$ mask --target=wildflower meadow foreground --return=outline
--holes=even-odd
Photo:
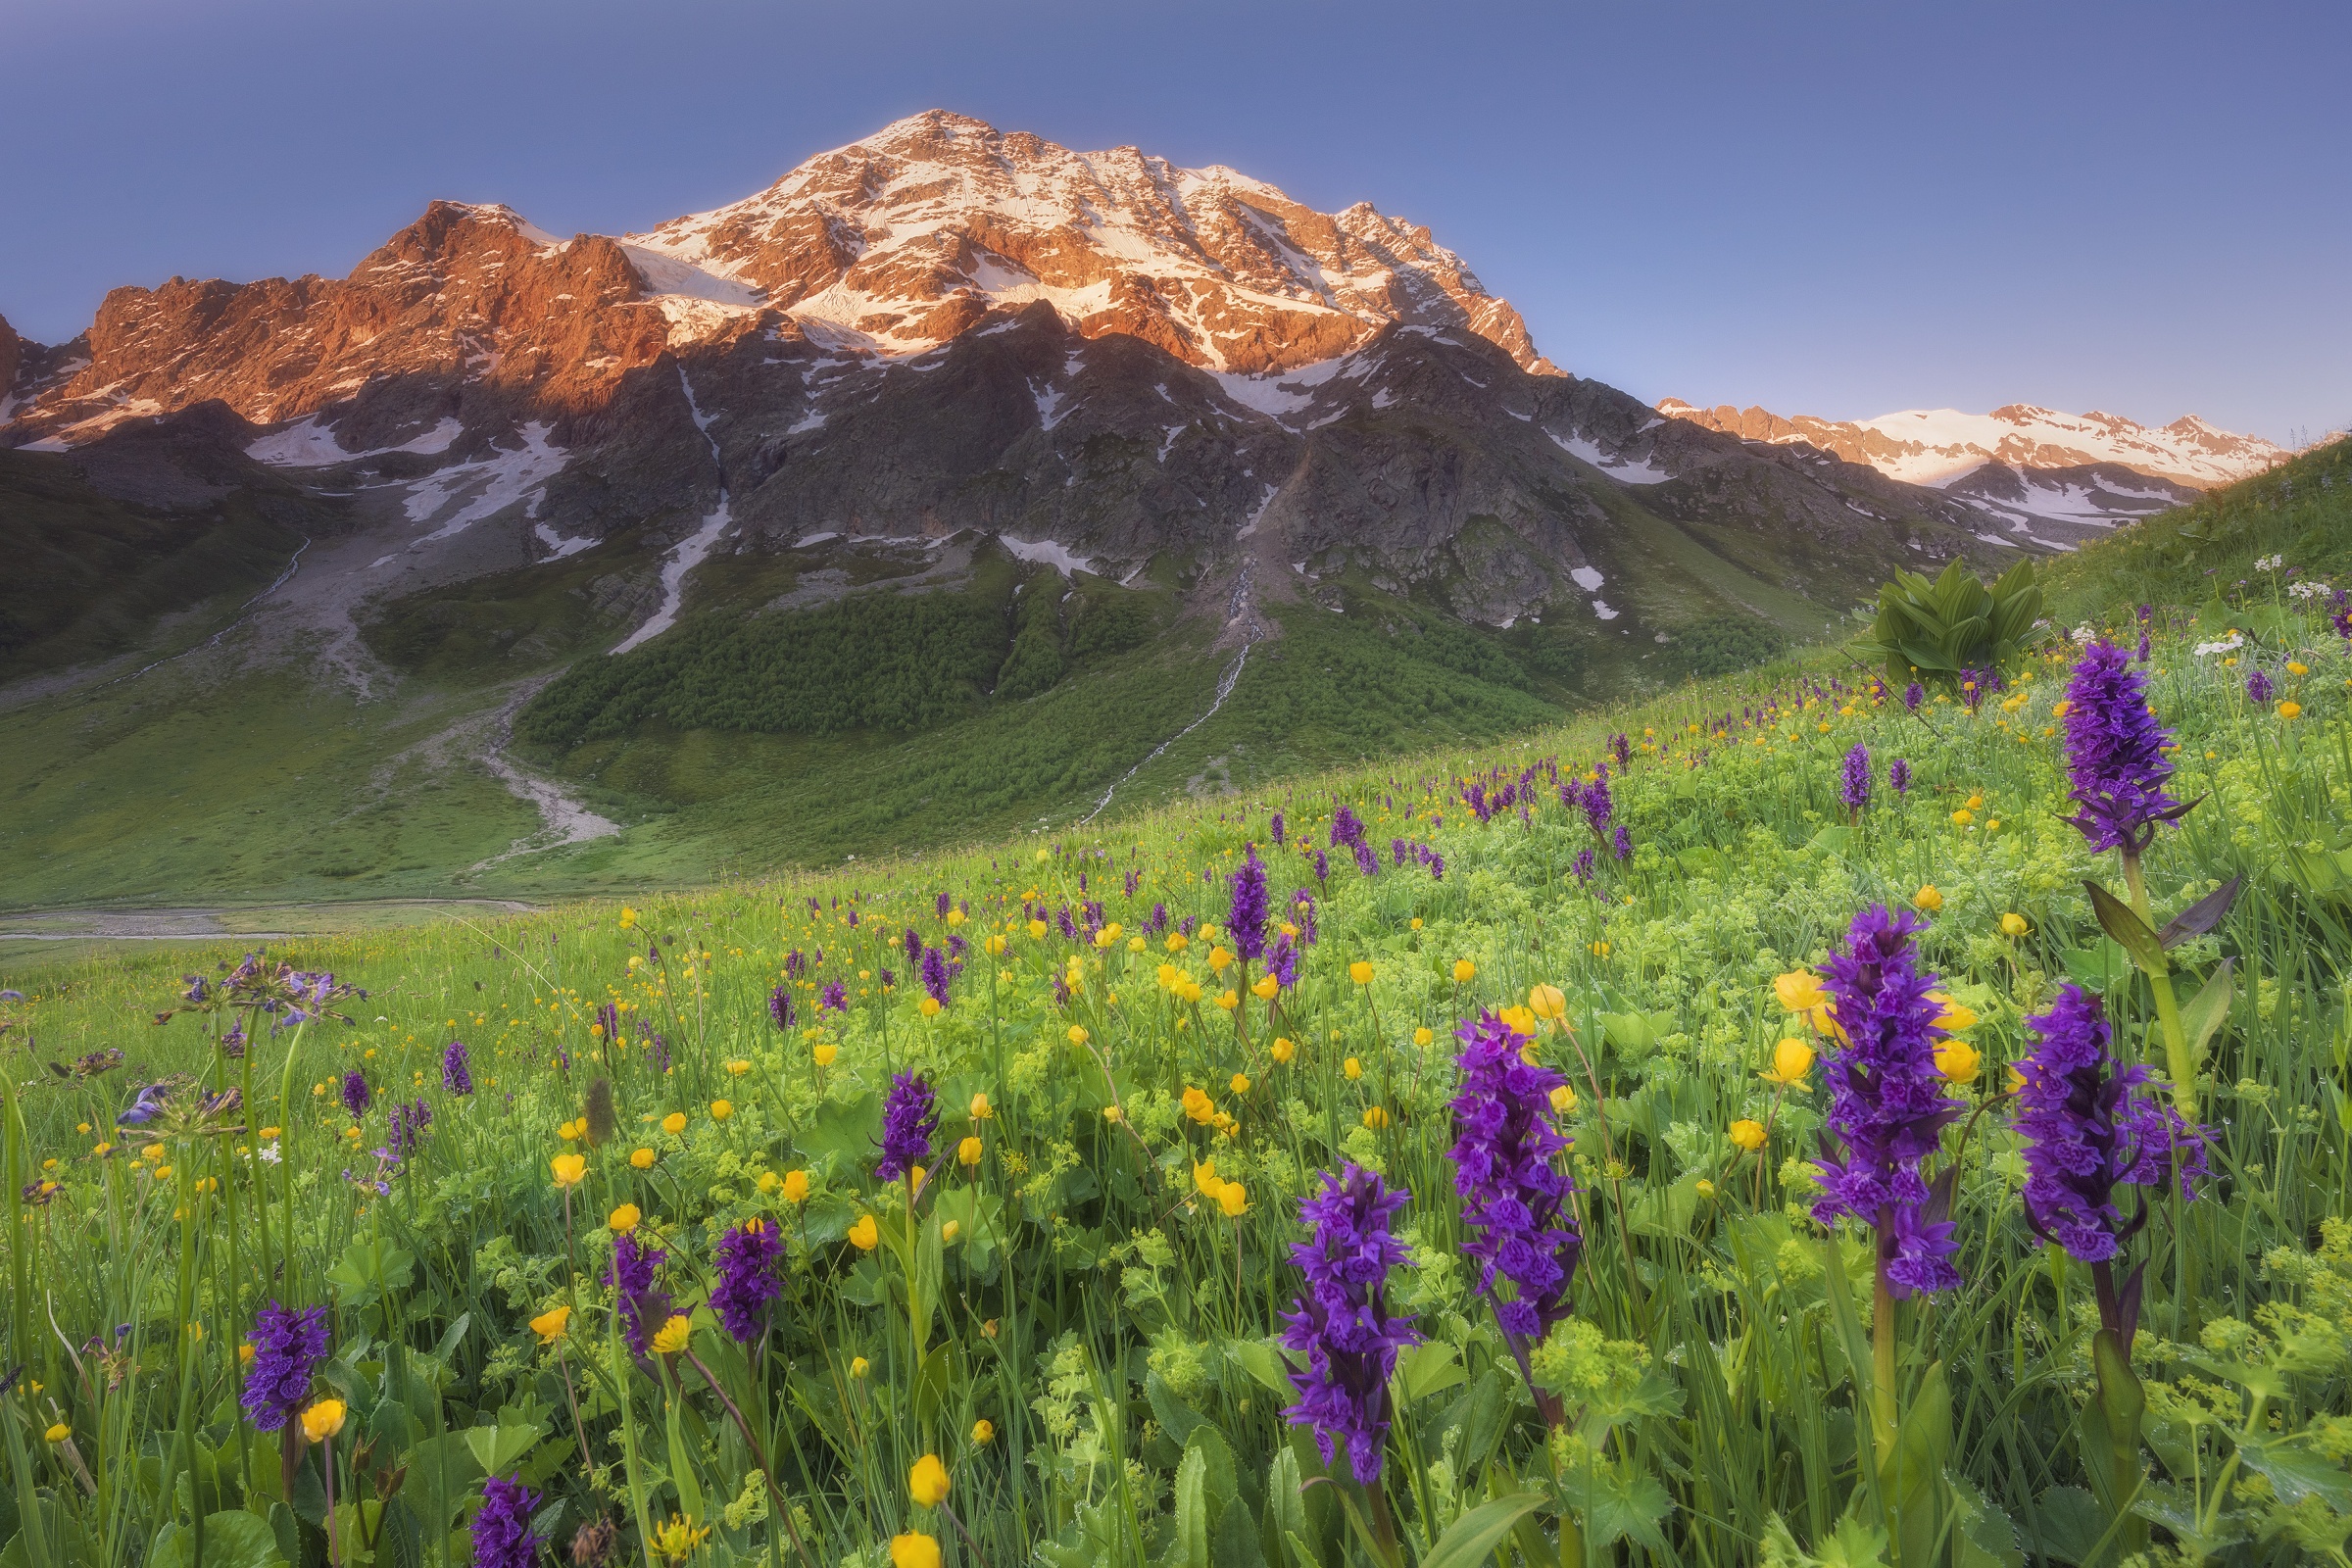
[[[2352,1522],[2352,753],[2344,611],[2300,593],[2222,630],[2164,612],[2027,636],[2000,662],[1935,674],[1838,662],[1701,688],[1501,754],[1398,766],[980,853],[280,951],[88,962],[7,994],[8,1386],[1,1566],[670,1563],[1463,1568],[1478,1564],[2344,1563]]]

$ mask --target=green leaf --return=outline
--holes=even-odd
[[[1173,1528],[1163,1560],[1164,1568],[1210,1568],[1208,1516],[1205,1494],[1206,1462],[1200,1450],[1188,1448],[1176,1474],[1173,1501]]]
[[[2280,1501],[2291,1508],[2307,1497],[2318,1497],[2338,1514],[2352,1515],[2352,1474],[2311,1450],[2303,1442],[2304,1433],[2278,1440],[2239,1439],[2238,1449],[2244,1467],[2268,1477]]]
[[[1211,1568],[1266,1568],[1265,1558],[1259,1544],[1257,1524],[1246,1503],[1237,1496],[1227,1499],[1218,1513],[1210,1549]]]
[[[1286,1362],[1272,1341],[1233,1340],[1224,1344],[1224,1354],[1253,1379],[1270,1390],[1288,1398],[1297,1398],[1297,1391]]]
[[[466,1429],[461,1434],[466,1447],[479,1466],[484,1477],[503,1475],[545,1436],[549,1429],[543,1418],[526,1420],[502,1409],[496,1425],[480,1425]]]
[[[2108,1531],[2108,1516],[2094,1497],[2085,1490],[2072,1486],[2047,1489],[2036,1500],[2031,1517],[2033,1548],[2042,1557],[2086,1568],[2111,1561],[2115,1553],[2112,1544],[2103,1551],[2098,1549]]]
[[[325,1275],[346,1307],[359,1308],[371,1304],[388,1292],[407,1288],[413,1279],[415,1256],[397,1246],[380,1240],[353,1242],[340,1259]]]
[[[2169,968],[2159,937],[2132,908],[2095,883],[2086,881],[2083,885],[2102,928],[2123,947],[2142,972],[2151,975],[2167,974]]]
[[[1951,1495],[1957,1528],[1954,1557],[1955,1568],[2025,1568],[2025,1557],[2018,1541],[2016,1529],[2008,1516],[1963,1476],[1948,1472],[1944,1479]]]
[[[1443,1341],[1429,1340],[1408,1348],[1397,1356],[1394,1381],[1401,1394],[1400,1404],[1408,1404],[1467,1381],[1467,1375],[1460,1363],[1454,1347]]]
[[[2167,922],[2158,934],[2160,945],[2169,950],[2214,929],[2226,915],[2239,893],[2243,878],[2233,877],[2218,890],[2193,904]]]
[[[1436,1541],[1419,1568],[1477,1568],[1522,1517],[1532,1512],[1545,1501],[1542,1493],[1517,1493],[1488,1501],[1467,1511]]]
[[[1277,1448],[1269,1467],[1267,1485],[1267,1531],[1293,1559],[1293,1568],[1319,1568],[1319,1562],[1306,1543],[1312,1540],[1314,1532],[1308,1518],[1303,1495],[1303,1482],[1296,1454],[1288,1446]]]
[[[1215,1425],[1204,1421],[1194,1429],[1184,1442],[1188,1453],[1198,1452],[1203,1461],[1205,1494],[1212,1513],[1221,1512],[1226,1504],[1238,1496],[1238,1482],[1234,1458],[1225,1439]]]
[[[206,1568],[269,1568],[285,1563],[277,1540],[269,1523],[257,1515],[238,1510],[210,1513],[204,1520],[203,1560]],[[148,1557],[148,1568],[194,1568],[196,1557],[195,1531],[174,1521],[157,1534]]]
[[[1572,1479],[1562,1489],[1572,1500],[1582,1504],[1587,1546],[1599,1548],[1625,1538],[1662,1553],[1668,1549],[1657,1523],[1673,1508],[1672,1498],[1655,1477],[1643,1472],[1627,1473],[1613,1466],[1593,1466],[1592,1486],[1587,1490]]]
[[[2202,1065],[2208,1044],[2227,1019],[2233,994],[2232,978],[2233,958],[2225,958],[2212,976],[2180,1012],[2180,1022],[2191,1065]]]
[[[2069,975],[2077,984],[2103,995],[2117,979],[2129,973],[2132,968],[2130,956],[2120,944],[2102,936],[2093,947],[2061,951],[2059,956]]]

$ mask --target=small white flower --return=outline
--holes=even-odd
[[[2306,600],[2325,596],[2330,592],[2329,585],[2324,581],[2313,579],[2303,579],[2290,584],[2286,591],[2290,598]]]
[[[278,1144],[271,1143],[262,1147],[259,1152],[261,1159],[270,1163],[276,1164],[282,1162],[282,1156]]]
[[[2280,568],[2283,564],[2283,555],[2275,554],[2259,558],[2254,564],[2256,570],[2275,571]]]
[[[2219,654],[2233,652],[2244,645],[2244,639],[2241,633],[2233,630],[2221,640],[2201,643],[2194,646],[2193,653],[2196,658],[2203,659]]]
[[[2094,627],[2085,624],[2075,627],[2071,634],[2073,640],[2079,644],[2086,645],[2096,640],[2099,634]]]

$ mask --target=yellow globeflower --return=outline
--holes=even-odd
[[[945,1501],[951,1490],[951,1481],[945,1466],[937,1455],[927,1453],[916,1461],[909,1471],[908,1488],[911,1498],[920,1507],[935,1508]]]
[[[1700,1198],[1709,1199],[1715,1198],[1716,1189],[1711,1180],[1702,1178],[1694,1184],[1694,1190]]]
[[[1288,1063],[1293,1057],[1296,1051],[1296,1044],[1287,1037],[1277,1037],[1270,1047],[1269,1053],[1277,1063]]]
[[[752,1063],[747,1059],[738,1058],[729,1060],[725,1065],[729,1075],[741,1077],[750,1070]]]
[[[1935,1021],[1936,1026],[1948,1032],[1957,1032],[1974,1026],[1980,1019],[1973,1010],[1940,992],[1930,992],[1929,999],[1937,1003],[1942,1009]]]
[[[586,1166],[586,1157],[576,1154],[561,1154],[554,1157],[551,1162],[554,1179],[558,1188],[568,1188],[578,1185],[584,1178]]]
[[[1007,945],[1005,938],[1000,934],[992,934],[986,938],[983,948],[991,956],[1000,956],[1006,951]]]
[[[1452,978],[1456,984],[1469,984],[1476,976],[1476,966],[1472,960],[1465,958],[1456,960],[1452,966]]]
[[[345,1423],[346,1407],[343,1401],[331,1397],[318,1401],[301,1412],[301,1423],[306,1438],[313,1443],[323,1442],[339,1434]]]
[[[2278,702],[2277,711],[2279,717],[2286,720],[2298,719],[2302,711],[2301,705],[2290,700]]]
[[[1389,1113],[1384,1106],[1374,1105],[1365,1110],[1362,1117],[1362,1123],[1368,1129],[1377,1131],[1386,1129],[1390,1123]]]
[[[1416,1027],[1412,1039],[1417,1048],[1427,1048],[1432,1044],[1435,1038],[1434,1032],[1426,1026]]]
[[[1513,1034],[1529,1039],[1534,1036],[1536,1023],[1534,1011],[1526,1006],[1512,1005],[1497,1009],[1497,1015]]]
[[[985,1092],[974,1093],[969,1104],[969,1116],[976,1121],[983,1121],[993,1118],[994,1110],[988,1096]]]
[[[723,1121],[730,1118],[733,1113],[733,1107],[730,1102],[724,1099],[712,1101],[710,1107],[710,1115],[714,1121]]]
[[[629,1158],[632,1166],[639,1170],[650,1169],[656,1162],[656,1152],[651,1149],[642,1147],[633,1151]]]
[[[891,1568],[941,1568],[942,1550],[936,1538],[922,1533],[909,1533],[893,1537],[890,1544]]]
[[[1357,960],[1349,965],[1348,973],[1352,982],[1359,986],[1368,986],[1374,978],[1375,968],[1369,961]]]
[[[1210,968],[1219,974],[1234,961],[1234,956],[1221,946],[1214,946],[1211,950],[1208,959]]]
[[[781,1190],[786,1202],[797,1203],[807,1200],[810,1189],[809,1179],[806,1170],[793,1170],[784,1176]]]
[[[1072,1024],[1065,1033],[1072,1046],[1085,1046],[1091,1038],[1091,1033],[1082,1025]]]
[[[981,1419],[975,1422],[971,1432],[971,1440],[975,1446],[986,1446],[993,1442],[995,1431],[992,1423],[986,1419]]]
[[[837,1057],[839,1049],[838,1045],[828,1042],[816,1045],[812,1052],[812,1057],[816,1066],[821,1067],[830,1066]]]
[[[661,1354],[675,1354],[685,1349],[690,1340],[691,1326],[689,1318],[683,1314],[671,1314],[651,1339],[652,1349]]]
[[[613,1209],[609,1217],[608,1228],[617,1234],[625,1234],[634,1230],[641,1221],[641,1213],[637,1205],[630,1203],[622,1203]]]
[[[1566,1002],[1563,992],[1557,987],[1547,984],[1539,984],[1530,989],[1527,1004],[1537,1017],[1557,1025],[1565,1019]]]
[[[1205,1124],[1214,1118],[1215,1110],[1213,1102],[1206,1092],[1195,1086],[1187,1086],[1181,1098],[1181,1105],[1186,1115],[1195,1122]]]
[[[2003,914],[1999,922],[2002,933],[2009,938],[2019,938],[2029,934],[2030,924],[2022,914],[2012,911]]]
[[[63,1444],[72,1437],[71,1427],[61,1421],[50,1426],[44,1434],[45,1440],[52,1444]]]
[[[1262,1001],[1270,1003],[1274,1001],[1279,993],[1280,985],[1278,978],[1270,973],[1261,976],[1251,983],[1250,991]]]
[[[862,1380],[867,1376],[870,1369],[870,1364],[866,1358],[860,1355],[853,1357],[849,1368],[851,1376],[855,1379]]]
[[[1561,1114],[1569,1114],[1574,1112],[1578,1103],[1574,1089],[1566,1083],[1561,1083],[1550,1090],[1549,1102],[1553,1112]]]
[[[1751,1119],[1741,1118],[1732,1122],[1729,1129],[1730,1140],[1741,1150],[1751,1152],[1760,1149],[1766,1141],[1766,1131],[1762,1124]]]
[[[1228,1217],[1240,1217],[1248,1208],[1247,1193],[1244,1184],[1234,1181],[1221,1183],[1214,1195],[1222,1212]]]
[[[981,1161],[984,1152],[983,1140],[977,1136],[967,1136],[958,1143],[958,1162],[965,1167],[974,1167]]]
[[[1803,1085],[1814,1059],[1814,1053],[1809,1044],[1799,1038],[1788,1037],[1778,1042],[1775,1048],[1772,1067],[1762,1075],[1770,1081],[1790,1087]]]
[[[1788,1012],[1810,1012],[1826,1004],[1828,999],[1820,984],[1819,977],[1806,969],[1781,974],[1775,981],[1775,993],[1781,1006]]]
[[[631,907],[624,906],[620,911],[619,922],[620,928],[629,929],[635,927],[638,921],[637,912]]]
[[[1216,1004],[1219,1007],[1229,1011],[1236,1009],[1240,1004],[1239,994],[1233,990],[1228,989],[1219,996]]]
[[[873,1215],[869,1213],[860,1216],[850,1228],[847,1234],[852,1244],[861,1250],[871,1250],[878,1245],[879,1237],[878,1226]]]
[[[1345,1077],[1351,1081],[1360,1080],[1364,1071],[1360,1060],[1352,1055],[1344,1059],[1343,1070]]]
[[[1926,884],[1919,889],[1912,901],[1915,906],[1925,912],[1933,914],[1941,910],[1944,901],[1942,895],[1933,884]]]
[[[674,1111],[664,1116],[661,1125],[664,1132],[673,1136],[680,1135],[685,1131],[688,1120],[684,1113]]]
[[[1935,1056],[1938,1071],[1950,1082],[1963,1085],[1974,1082],[1981,1072],[1981,1057],[1979,1052],[1965,1041],[1948,1039],[1937,1046]]]
[[[1251,1087],[1251,1081],[1245,1073],[1235,1073],[1229,1081],[1229,1091],[1235,1095],[1247,1095]]]
[[[539,1338],[542,1345],[552,1345],[566,1332],[571,1307],[560,1304],[530,1320],[529,1327]]]

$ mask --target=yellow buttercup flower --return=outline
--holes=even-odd
[[[745,1074],[750,1070],[752,1063],[747,1059],[738,1058],[729,1060],[725,1065],[730,1075],[739,1077]]]
[[[935,1508],[945,1501],[951,1490],[951,1481],[945,1466],[937,1455],[927,1453],[916,1461],[909,1471],[908,1488],[910,1496],[918,1507]]]
[[[1082,1025],[1072,1024],[1066,1032],[1066,1037],[1073,1046],[1084,1047],[1091,1038],[1091,1033]]]
[[[554,1156],[551,1162],[554,1179],[559,1188],[568,1188],[578,1185],[584,1178],[587,1160],[581,1155],[568,1153]]]
[[[1268,973],[1261,976],[1251,983],[1250,991],[1262,1001],[1270,1003],[1274,1001],[1279,993],[1280,983],[1275,975]]]
[[[1246,1210],[1248,1205],[1246,1188],[1241,1182],[1227,1181],[1220,1185],[1214,1196],[1223,1213],[1228,1217],[1240,1217]]]
[[[829,1042],[816,1045],[812,1052],[813,1062],[820,1068],[830,1066],[838,1056],[839,1047],[835,1044]]]
[[[1717,1190],[1711,1180],[1701,1178],[1694,1185],[1694,1190],[1702,1199],[1713,1199]]]
[[[1810,1012],[1824,1005],[1828,1000],[1817,976],[1810,971],[1800,970],[1780,975],[1774,982],[1776,997],[1784,1010],[1790,1012]]]
[[[990,1120],[994,1115],[994,1110],[986,1092],[978,1092],[972,1096],[969,1105],[969,1116],[976,1121]]]
[[[867,1376],[870,1369],[870,1364],[866,1358],[860,1355],[853,1357],[849,1368],[851,1376],[855,1379],[862,1380]]]
[[[687,1127],[688,1119],[683,1112],[673,1111],[665,1116],[661,1124],[664,1132],[673,1136],[682,1134]]]
[[[935,1017],[942,1009],[941,1005],[936,999],[926,995],[918,1004],[918,1010],[923,1017]]]
[[[2012,938],[2019,938],[2029,934],[2030,924],[2023,915],[2013,911],[2002,914],[1999,924],[2003,935]]]
[[[713,1121],[724,1121],[732,1116],[734,1108],[729,1101],[720,1098],[710,1102],[710,1111]]]
[[[1741,1150],[1752,1152],[1762,1147],[1766,1140],[1766,1131],[1763,1125],[1751,1119],[1741,1118],[1732,1122],[1729,1129],[1730,1140]]]
[[[1574,1089],[1566,1083],[1561,1083],[1550,1090],[1549,1102],[1553,1112],[1561,1114],[1569,1114],[1575,1112],[1578,1102]]]
[[[652,1349],[661,1354],[674,1354],[686,1349],[691,1334],[691,1321],[685,1314],[671,1314],[651,1339]]]
[[[783,1198],[787,1202],[798,1203],[806,1200],[811,1188],[807,1170],[793,1170],[784,1176],[781,1189]]]
[[[44,1434],[45,1440],[53,1445],[66,1443],[72,1436],[72,1427],[60,1421],[50,1426]]]
[[[650,1169],[656,1162],[657,1156],[655,1151],[649,1148],[640,1147],[632,1152],[629,1161],[633,1168],[640,1170]]]
[[[637,1205],[623,1202],[612,1210],[608,1221],[608,1228],[616,1234],[626,1234],[634,1230],[641,1221],[641,1213]]]
[[[1288,1063],[1294,1056],[1296,1050],[1296,1044],[1287,1037],[1277,1037],[1269,1048],[1269,1054],[1277,1063]]]
[[[1566,1000],[1560,988],[1547,984],[1539,984],[1531,988],[1528,999],[1528,1006],[1535,1016],[1556,1026],[1565,1020]]]
[[[539,1338],[543,1346],[552,1345],[566,1332],[571,1309],[568,1305],[560,1304],[529,1320],[529,1327]]]
[[[1474,980],[1477,971],[1475,963],[1471,959],[1463,958],[1455,961],[1452,966],[1452,979],[1457,984],[1468,984]]]
[[[1235,1073],[1229,1081],[1229,1091],[1237,1096],[1247,1095],[1251,1087],[1251,1081],[1245,1073]]]
[[[1932,884],[1927,884],[1922,886],[1914,896],[1912,901],[1915,906],[1925,912],[1933,914],[1941,910],[1944,902],[1941,893]]]
[[[698,1549],[711,1533],[711,1527],[695,1525],[691,1519],[673,1515],[668,1521],[655,1528],[651,1544],[653,1551],[671,1563],[682,1563]]]
[[[631,907],[625,906],[620,909],[619,924],[622,929],[632,929],[638,924],[638,913]]]
[[[1980,1020],[1973,1010],[1941,992],[1931,992],[1928,997],[1938,1004],[1942,1009],[1935,1021],[1936,1026],[1948,1032],[1957,1032],[1971,1027]]]
[[[967,1168],[976,1166],[982,1159],[984,1152],[984,1145],[982,1139],[977,1136],[967,1136],[958,1143],[957,1155],[959,1163]]]
[[[2282,720],[2293,720],[2301,717],[2302,708],[2298,703],[2290,700],[2278,702],[2276,711]]]
[[[941,1568],[942,1552],[937,1538],[917,1532],[894,1536],[890,1544],[890,1557],[892,1568]]]
[[[1343,1065],[1344,1076],[1351,1081],[1361,1080],[1363,1072],[1362,1064],[1358,1058],[1351,1055],[1345,1059]]]
[[[1348,973],[1352,982],[1359,986],[1368,986],[1374,978],[1375,970],[1370,962],[1363,960],[1356,960],[1349,965]]]
[[[1390,1115],[1384,1106],[1374,1105],[1365,1110],[1362,1117],[1362,1124],[1368,1129],[1377,1131],[1386,1129],[1390,1123]]]
[[[1212,1119],[1215,1113],[1214,1103],[1206,1092],[1195,1086],[1188,1086],[1182,1095],[1181,1105],[1186,1115],[1193,1121],[1205,1124]]]
[[[873,1215],[869,1213],[860,1216],[850,1228],[847,1234],[852,1244],[861,1250],[871,1250],[878,1245],[879,1237],[878,1226]]]
[[[301,1424],[307,1440],[312,1443],[321,1443],[339,1434],[345,1424],[346,1407],[343,1401],[331,1397],[318,1401],[301,1412]]]
[[[995,1431],[992,1423],[986,1419],[981,1419],[975,1422],[971,1432],[971,1440],[975,1446],[986,1446],[993,1442]]]
[[[1965,1041],[1947,1040],[1937,1046],[1935,1055],[1937,1070],[1953,1084],[1967,1084],[1977,1080],[1981,1069],[1981,1056],[1977,1050]]]
[[[1814,1059],[1814,1051],[1804,1040],[1787,1036],[1778,1042],[1775,1048],[1772,1067],[1762,1074],[1767,1080],[1790,1087],[1799,1086],[1804,1082]]]
[[[1536,1018],[1532,1008],[1519,1005],[1512,1005],[1498,1009],[1497,1015],[1512,1033],[1525,1039],[1532,1039],[1535,1032]]]

